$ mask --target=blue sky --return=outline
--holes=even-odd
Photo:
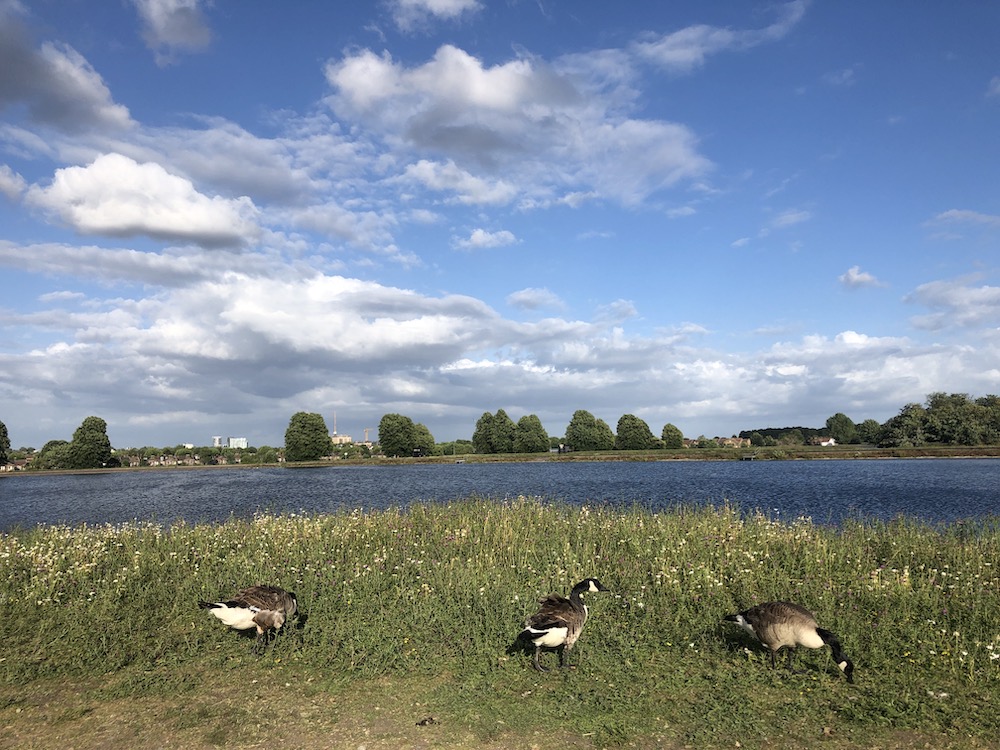
[[[575,409],[587,409],[613,427],[626,412],[644,418],[657,435],[668,421],[693,438],[768,426],[821,426],[834,412],[882,422],[936,390],[982,395],[1000,393],[1000,50],[1000,4],[853,1],[611,3],[594,0],[389,0],[379,3],[280,3],[226,0],[0,0],[0,415],[15,447],[68,438],[89,414],[105,418],[115,447],[209,443],[212,435],[245,436],[255,445],[281,445],[290,415],[301,410],[323,414],[330,428],[359,438],[386,413],[399,412],[427,425],[438,441],[469,437],[483,411],[538,415],[550,435],[562,435]]]

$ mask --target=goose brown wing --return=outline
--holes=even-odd
[[[570,600],[557,594],[553,594],[539,601],[540,607],[538,611],[528,619],[527,624],[531,627],[539,629],[549,629],[555,627],[567,627],[569,618],[573,610]]]
[[[285,591],[278,587],[266,585],[259,585],[245,588],[237,594],[235,599],[241,606],[254,607],[264,610],[280,610],[289,615],[293,614],[296,608],[295,600]]]
[[[815,624],[815,619],[812,613],[804,607],[791,602],[778,601],[762,604],[749,610],[750,614],[747,618],[754,625],[754,620],[761,621],[769,621],[775,623],[784,623],[794,621],[800,622],[804,621]]]

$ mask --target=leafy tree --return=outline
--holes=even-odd
[[[515,424],[503,409],[499,409],[494,416],[492,424],[492,441],[495,453],[510,453],[514,452],[514,439],[516,428]]]
[[[499,409],[494,416],[486,411],[477,422],[473,437],[473,444],[477,453],[487,454],[508,453],[514,452],[514,439],[516,426],[503,409]]]
[[[411,453],[418,453],[422,455],[430,455],[434,452],[435,442],[431,432],[424,424],[420,423],[413,424],[412,435],[412,444]]]
[[[975,404],[980,407],[983,422],[982,439],[985,444],[996,444],[1000,443],[1000,396],[994,395],[987,395],[987,396],[975,399]]]
[[[854,443],[858,442],[857,433],[857,429],[854,422],[847,415],[838,412],[827,419],[825,424],[830,437],[834,438],[838,444],[843,444]]]
[[[985,410],[970,399],[967,394],[946,394],[938,392],[929,395],[926,402],[924,430],[927,441],[948,444],[975,445],[982,443],[985,424]]]
[[[513,442],[513,452],[518,453],[543,453],[549,451],[549,438],[539,418],[535,414],[522,416],[516,426]]]
[[[904,406],[897,415],[888,420],[880,429],[877,443],[879,447],[915,447],[924,444],[925,438],[923,429],[927,411],[919,404],[911,403]]]
[[[782,445],[806,445],[806,440],[802,428],[792,428],[782,434],[778,439],[778,443]]]
[[[493,442],[493,424],[494,416],[489,412],[484,412],[477,422],[472,439],[473,446],[476,453],[483,454],[488,454],[495,453]]]
[[[256,457],[257,462],[261,464],[272,464],[278,462],[278,455],[276,449],[270,446],[263,445],[257,450]]]
[[[862,443],[873,444],[877,443],[879,433],[881,426],[877,420],[869,418],[858,424],[856,432],[858,440]]]
[[[4,464],[8,461],[8,457],[10,450],[10,442],[7,427],[1,420],[0,423],[0,464]]]
[[[633,414],[625,414],[618,420],[614,449],[619,450],[647,450],[657,447],[657,441],[646,422]]]
[[[661,436],[664,448],[671,449],[677,449],[682,448],[684,444],[682,431],[670,422],[664,425]]]
[[[384,415],[379,422],[378,434],[380,447],[385,456],[411,456],[416,446],[416,426],[412,419],[403,415],[393,413]]]
[[[576,410],[566,430],[566,442],[573,450],[584,451],[612,450],[614,446],[614,435],[607,423],[585,410]]]
[[[332,453],[332,442],[323,417],[316,413],[298,412],[292,416],[285,434],[285,445],[286,459],[291,462],[317,460]]]
[[[88,416],[74,433],[67,452],[67,468],[74,469],[100,468],[108,464],[112,455],[111,445],[107,433],[107,424],[105,420],[95,416]]]
[[[48,469],[59,469],[68,468],[70,442],[63,440],[51,440],[44,445],[32,463],[32,468],[41,470]]]

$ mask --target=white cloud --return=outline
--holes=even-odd
[[[511,232],[507,230],[502,230],[495,232],[491,232],[477,227],[468,238],[453,238],[453,246],[462,249],[480,249],[501,247],[516,244],[518,241],[515,235]]]
[[[856,65],[846,68],[829,72],[823,75],[823,81],[831,86],[837,87],[848,88],[854,85],[857,80],[856,73],[859,67]]]
[[[391,10],[394,21],[401,30],[410,31],[415,27],[423,25],[432,19],[450,21],[479,11],[483,7],[478,0],[393,0]]]
[[[18,199],[24,191],[26,187],[26,182],[22,176],[14,171],[8,166],[4,164],[0,164],[0,193],[12,200]]]
[[[551,308],[560,309],[564,307],[564,303],[558,295],[546,288],[526,288],[507,295],[506,302],[513,307],[525,310],[536,310],[544,308]]]
[[[780,229],[789,227],[810,220],[812,216],[811,212],[804,210],[790,209],[781,213],[771,220],[769,224],[770,228]]]
[[[980,213],[975,211],[962,209],[951,209],[940,213],[935,216],[932,221],[941,224],[957,224],[978,225],[993,228],[1000,228],[1000,216]]]
[[[390,54],[361,50],[326,65],[326,77],[334,91],[327,101],[340,118],[358,121],[407,165],[403,176],[434,188],[454,191],[457,201],[472,204],[507,202],[520,195],[523,207],[551,205],[571,196],[592,196],[634,205],[652,193],[707,174],[712,164],[697,152],[698,138],[686,126],[661,120],[639,120],[622,116],[637,95],[613,83],[610,90],[576,59],[550,65],[527,56],[489,67],[459,48],[445,44],[427,63],[409,68],[392,60]]]
[[[1000,287],[984,285],[975,286],[976,277],[950,280],[940,280],[924,284],[905,297],[903,301],[927,307],[935,311],[929,314],[915,317],[910,320],[917,328],[934,331],[956,327],[1000,326]]]
[[[257,234],[256,209],[249,198],[226,199],[220,196],[208,197],[198,192],[188,180],[169,173],[160,165],[152,163],[140,164],[120,154],[104,154],[85,167],[69,167],[57,170],[50,187],[31,186],[27,196],[29,203],[51,213],[83,234],[98,234],[116,237],[143,235],[166,241],[192,242],[207,247],[242,245]]]
[[[767,27],[757,30],[736,30],[706,25],[694,25],[649,41],[637,42],[633,47],[639,56],[674,72],[686,73],[705,64],[708,57],[724,51],[741,51],[781,39],[791,31],[803,17],[808,4],[807,0],[796,0],[784,4],[779,19]]]
[[[839,281],[845,286],[849,288],[877,287],[884,286],[884,283],[879,281],[875,276],[867,272],[861,271],[860,266],[856,265],[848,269],[848,271],[838,277]]]
[[[1000,97],[1000,76],[994,76],[990,81],[987,87],[987,97]]]
[[[132,0],[143,23],[143,37],[147,45],[155,54],[157,64],[162,66],[172,62],[174,51],[196,52],[204,49],[211,43],[211,34],[202,12],[202,0]]]
[[[6,71],[17,71],[16,75],[6,73],[0,77],[0,111],[17,104],[23,105],[31,121],[74,134],[91,129],[125,130],[134,125],[127,108],[114,102],[104,81],[82,55],[68,45],[45,42],[37,50],[28,43],[32,36],[8,6],[0,6],[0,58]]]
[[[474,205],[501,205],[509,203],[516,196],[517,187],[503,180],[489,180],[477,177],[460,168],[453,162],[439,163],[427,160],[421,160],[415,164],[409,165],[399,180],[408,181],[438,192],[451,192],[457,195],[456,201],[463,204]]]

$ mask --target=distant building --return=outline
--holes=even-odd
[[[836,440],[831,437],[818,436],[810,439],[809,444],[816,446],[829,447],[836,446],[837,444]]]
[[[212,446],[218,448],[222,447],[222,436],[212,436]]]
[[[245,437],[228,437],[227,442],[227,447],[233,449],[244,449],[248,448],[248,439]]]
[[[337,431],[337,416],[335,411],[333,417],[333,431],[330,437],[333,445],[345,445],[354,443],[350,435],[340,435]]]

